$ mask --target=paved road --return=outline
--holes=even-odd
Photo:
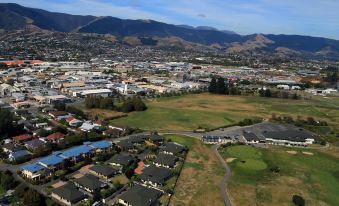
[[[229,197],[227,190],[227,180],[228,182],[231,176],[231,171],[229,167],[226,162],[225,162],[223,158],[218,151],[218,149],[220,145],[214,145],[212,148],[214,152],[218,158],[222,165],[225,169],[225,174],[221,182],[220,183],[220,188],[222,192],[225,204],[228,206],[232,206],[232,203]]]

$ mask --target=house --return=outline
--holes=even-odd
[[[13,152],[8,155],[8,159],[11,161],[16,161],[21,160],[27,158],[29,158],[31,155],[31,153],[26,150],[20,150]]]
[[[128,166],[133,163],[136,159],[134,157],[126,155],[118,154],[114,155],[112,158],[111,157],[108,161],[109,164],[115,166],[123,167]]]
[[[218,135],[205,135],[203,136],[202,137],[202,141],[206,144],[223,144],[231,141],[231,138],[226,136]]]
[[[178,159],[177,157],[173,155],[165,154],[161,153],[163,154],[159,154],[156,158],[153,163],[157,166],[159,167],[174,168],[176,165],[176,161],[177,163]]]
[[[88,175],[88,174],[74,180],[75,185],[84,190],[91,193],[99,192],[100,190],[106,186],[106,184],[100,181],[99,180],[98,178],[92,175]]]
[[[174,142],[169,142],[165,144],[161,147],[160,152],[163,153],[167,154],[176,155],[181,153],[185,151],[185,147],[184,146]]]
[[[76,163],[79,161],[80,161],[86,157],[90,157],[91,156],[91,152],[94,150],[93,148],[88,146],[89,145],[80,145],[66,150],[59,155],[61,158],[70,160],[71,161],[74,163]]]
[[[127,191],[118,197],[118,203],[127,206],[148,206],[159,205],[158,199],[162,196],[162,192],[158,190],[151,188],[145,187],[137,184],[133,186]]]
[[[121,136],[123,132],[121,130],[117,129],[108,129],[109,130],[105,130],[103,133],[103,135],[108,136],[112,138],[116,138]]]
[[[246,141],[246,143],[265,143],[265,138],[260,136],[258,136],[255,134],[251,132],[244,131],[243,134],[243,136]]]
[[[147,185],[150,185],[154,187],[162,187],[165,183],[172,175],[172,173],[170,169],[165,168],[161,167],[157,167],[153,165],[150,166],[144,169],[143,173],[140,176],[140,178],[141,182]]]
[[[47,156],[36,161],[36,162],[44,167],[50,169],[48,170],[54,171],[59,169],[62,168],[63,163],[64,159],[55,154],[53,154],[48,156]]]
[[[134,150],[134,146],[132,142],[128,139],[124,140],[119,141],[121,142],[116,143],[117,147],[118,147],[123,151],[130,151]]]
[[[90,121],[87,121],[85,122],[81,125],[80,130],[87,132],[88,132],[95,129],[99,129],[101,125],[97,124],[94,123]]]
[[[112,144],[113,146],[112,142],[104,140],[100,141],[94,142],[86,142],[83,144],[87,145],[95,151],[95,153],[97,153],[108,152],[112,150]]]
[[[75,185],[71,183],[68,183],[63,186],[60,187],[53,190],[51,194],[51,197],[58,202],[66,205],[69,206],[73,205],[81,201],[86,198],[86,195],[78,190]]]
[[[39,139],[35,139],[31,140],[27,142],[24,143],[26,144],[24,144],[27,149],[31,151],[36,151],[34,150],[40,149],[45,146],[45,142]]]
[[[57,117],[61,117],[68,116],[66,118],[70,117],[67,115],[69,115],[68,112],[62,111],[51,111],[47,114],[50,116],[55,119],[59,118]]]
[[[154,144],[161,144],[163,141],[163,137],[159,135],[155,134],[151,135],[150,135],[148,140]]]
[[[67,118],[66,117],[66,122],[72,127],[77,127],[81,126],[83,122],[82,121],[77,119],[72,116]]]
[[[33,136],[29,134],[25,134],[17,136],[16,136],[12,138],[15,143],[22,143],[33,139]]]
[[[93,165],[89,170],[90,173],[96,176],[107,180],[108,179],[119,173],[119,171],[111,167],[103,165]]]
[[[264,131],[263,134],[266,139],[267,144],[272,144],[290,146],[301,146],[305,147],[314,143],[316,136],[316,135],[312,133],[301,128],[297,129],[293,129],[282,131]]]
[[[34,163],[30,163],[32,164],[27,164],[21,167],[21,171],[23,176],[26,178],[33,180],[40,180],[45,173],[46,169],[42,166],[40,164]]]
[[[4,144],[2,148],[3,148],[3,151],[7,153],[11,153],[15,152],[19,150],[21,150],[25,147],[16,144],[10,143],[6,143],[8,144]]]
[[[59,132],[57,132],[52,134],[51,134],[47,136],[47,140],[51,141],[52,142],[58,142],[63,139],[64,139],[65,135]]]

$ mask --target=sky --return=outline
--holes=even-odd
[[[243,35],[256,33],[273,34],[294,34],[325,37],[331,38],[339,40],[339,0],[18,0],[8,1],[0,0],[1,3],[17,3],[27,7],[39,8],[51,11],[82,15],[111,16],[127,19],[151,19],[167,23],[197,26],[211,26],[223,30],[231,30]]]

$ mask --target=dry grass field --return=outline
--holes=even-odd
[[[174,206],[182,206],[186,205],[197,206],[205,205],[224,206],[224,204],[219,186],[222,178],[224,174],[224,170],[220,164],[219,161],[211,149],[200,141],[189,137],[173,135],[169,135],[165,137],[174,141],[189,147],[189,151],[187,155],[185,163],[180,175],[169,205]]]

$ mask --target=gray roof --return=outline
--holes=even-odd
[[[95,165],[89,169],[104,176],[110,177],[114,175],[118,172],[116,169],[114,169],[111,167],[103,165]]]
[[[72,203],[76,203],[80,201],[86,197],[86,195],[78,190],[74,184],[72,183],[68,183],[63,186],[60,187],[53,190],[52,193],[54,193]]]
[[[176,156],[165,154],[159,154],[154,161],[154,163],[159,163],[157,164],[165,165],[170,167],[174,167],[175,166],[178,159]]]
[[[148,206],[153,205],[162,194],[161,192],[155,189],[145,187],[138,185],[134,185],[126,192],[122,194],[119,198],[123,200],[133,206]]]
[[[27,148],[34,149],[44,146],[45,144],[42,140],[38,139],[33,139],[33,140],[26,142],[25,145]]]
[[[181,145],[173,142],[169,142],[165,144],[161,149],[161,151],[164,151],[169,152],[175,154],[177,154],[183,152],[185,148],[183,148],[185,147]]]
[[[157,167],[153,165],[150,166],[144,169],[143,173],[140,175],[140,179],[146,181],[151,181],[151,182],[163,185],[167,179],[168,180],[172,175],[172,173],[170,169]]]
[[[305,142],[307,138],[315,138],[315,135],[310,132],[300,128],[301,129],[295,130],[276,131],[274,131],[262,132],[266,139],[267,138],[275,139],[284,140],[296,142]]]
[[[103,183],[96,177],[92,175],[87,175],[89,174],[85,175],[84,176],[74,180],[75,182],[84,187],[88,188],[93,191],[98,190],[102,187]]]
[[[119,164],[125,166],[131,164],[135,159],[134,157],[127,155],[117,154],[115,155],[107,161],[109,162],[107,163],[112,163]]]

